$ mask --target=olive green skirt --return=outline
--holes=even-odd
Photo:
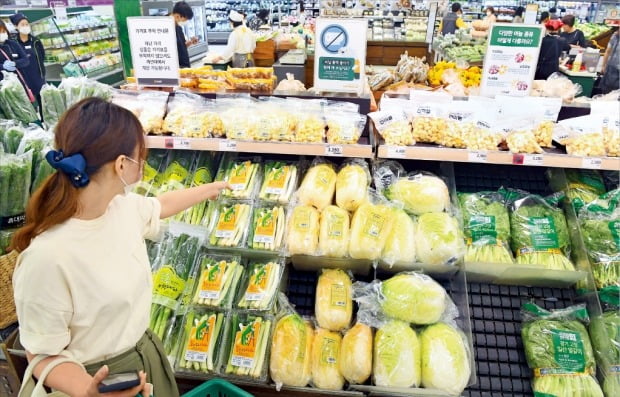
[[[123,372],[138,371],[144,371],[147,375],[147,382],[153,384],[154,396],[169,397],[178,397],[179,395],[173,371],[166,356],[161,342],[158,337],[153,334],[151,330],[147,330],[144,335],[138,342],[135,347],[124,353],[110,359],[95,363],[86,366],[86,371],[93,376],[103,365],[107,365],[111,374]]]

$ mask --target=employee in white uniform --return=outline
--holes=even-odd
[[[223,53],[214,59],[215,63],[222,61],[232,61],[233,67],[240,68],[250,67],[254,65],[252,55],[256,47],[256,39],[254,34],[243,22],[243,15],[233,10],[229,15],[229,20],[233,28],[228,40],[227,46]]]

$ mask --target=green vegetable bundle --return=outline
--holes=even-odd
[[[224,321],[224,314],[205,310],[203,309],[194,308],[189,310],[185,318],[182,337],[179,349],[181,353],[178,359],[177,369],[203,373],[213,373],[217,367],[217,353],[223,340],[224,330],[225,326]]]
[[[57,124],[61,116],[66,110],[66,105],[64,91],[55,86],[49,84],[45,84],[40,91],[42,112],[45,123],[49,126]]]
[[[180,301],[193,287],[193,282],[190,278],[200,245],[198,238],[184,234],[177,237],[170,236],[155,265],[153,288],[153,301],[151,309],[150,329],[162,339],[169,326],[169,321],[180,305]]]
[[[510,215],[511,231],[511,245],[517,259],[517,264],[538,265],[547,269],[558,270],[574,270],[574,267],[568,257],[570,253],[570,241],[567,223],[562,210],[550,204],[541,197],[534,195],[529,195],[513,202]]]
[[[253,216],[253,223],[250,232],[248,244],[253,250],[278,251],[282,248],[286,221],[284,208],[280,206],[272,207],[266,206],[255,208]]]
[[[22,155],[7,154],[5,153],[0,156],[0,218],[23,214],[25,210],[29,196],[31,181],[32,159],[32,150]]]
[[[70,77],[62,80],[62,81],[58,88],[64,92],[65,96],[66,107],[68,108],[83,99],[91,97],[98,97],[108,101],[112,96],[112,91],[111,87],[85,77]]]
[[[582,396],[603,397],[602,392],[594,377],[596,367],[593,349],[584,323],[588,321],[588,315],[584,304],[549,312],[532,303],[526,303],[522,309],[522,316],[524,323],[521,332],[528,366],[534,371],[533,390],[535,394],[542,393],[557,396]]]
[[[26,123],[37,121],[39,121],[39,117],[36,110],[30,101],[26,92],[23,86],[16,75],[11,73],[5,73],[3,79],[0,83],[0,106],[7,117]]]
[[[606,288],[599,292],[600,299],[606,309],[601,315],[593,318],[589,327],[590,336],[599,367],[604,378],[603,383],[603,389],[606,396],[620,396],[620,288],[616,286]]]
[[[33,181],[35,180],[42,163],[47,163],[44,157],[45,153],[44,149],[52,146],[53,144],[54,137],[53,133],[44,130],[37,126],[31,125],[23,131],[23,136],[16,152],[18,154],[23,154],[29,151],[32,151],[32,173],[31,177]]]
[[[252,212],[250,204],[242,203],[221,203],[215,211],[217,213],[212,217],[211,232],[209,239],[209,245],[216,247],[233,247],[238,248],[244,246],[245,242],[246,233],[250,225],[251,212]]]
[[[189,187],[191,183],[191,175],[190,173],[196,152],[179,150],[179,151],[171,151],[169,163],[162,176],[161,183],[159,183],[159,189],[158,194],[178,190]]]
[[[569,199],[577,212],[584,206],[597,199],[598,197],[606,192],[603,179],[599,172],[594,170],[583,170],[565,169],[568,188],[566,192]]]
[[[265,177],[259,193],[259,198],[262,200],[276,202],[282,204],[288,204],[291,197],[297,186],[298,172],[297,165],[279,161],[268,161],[265,165]]]
[[[232,190],[225,190],[221,193],[224,197],[228,197],[236,199],[252,199],[255,191],[259,184],[261,163],[261,158],[254,158],[248,159],[225,157],[222,161],[216,177],[216,181],[226,181],[232,186]]]
[[[1,142],[5,153],[11,153],[13,154],[17,153],[18,148],[25,133],[25,129],[22,125],[15,123],[5,123],[5,128],[0,127],[0,144]]]
[[[465,261],[470,262],[513,263],[514,261],[508,245],[510,240],[510,223],[509,214],[501,194],[496,192],[481,192],[477,193],[459,193],[458,196],[463,216],[465,237],[467,242]]]
[[[239,297],[237,307],[243,309],[264,310],[268,310],[273,306],[279,286],[283,268],[279,262],[273,261],[269,262],[257,262],[250,265],[246,273],[246,277]]]
[[[216,164],[216,159],[213,153],[209,152],[201,152],[196,155],[190,178],[190,187],[202,186],[200,185],[211,183],[213,180]],[[206,220],[207,222],[206,216],[208,212],[209,201],[205,201],[179,214],[176,219],[183,222],[194,225],[202,225]]]
[[[267,346],[270,339],[272,322],[271,317],[256,316],[248,314],[235,313],[232,317],[226,361],[225,369],[225,373],[229,375],[234,375],[262,380],[266,379]]]
[[[620,204],[620,189],[616,189],[602,196],[598,199],[583,207],[579,213],[578,219],[583,238],[590,260],[597,288],[604,288],[611,285],[620,286]]]
[[[166,167],[166,163],[168,158],[168,151],[155,149],[149,151],[144,167],[142,181],[140,181],[135,190],[135,193],[146,196],[151,196],[156,195],[163,181],[163,171]],[[175,151],[171,151],[171,155],[174,156]]]
[[[243,273],[243,268],[238,257],[227,258],[216,256],[209,256],[203,258],[200,264],[195,291],[193,295],[192,303],[195,305],[202,305],[212,307],[229,308],[236,293],[239,282]]]
[[[8,229],[4,230],[0,230],[0,256],[5,254],[8,253],[8,248],[11,242],[13,235],[16,231],[18,229]]]

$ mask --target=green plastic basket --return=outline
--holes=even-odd
[[[221,379],[213,379],[206,382],[182,396],[183,397],[254,397],[253,395],[226,381]]]

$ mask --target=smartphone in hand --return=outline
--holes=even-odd
[[[140,379],[138,371],[131,371],[133,372],[128,372],[108,375],[99,385],[98,388],[99,393],[106,393],[110,392],[126,390],[140,385]]]

